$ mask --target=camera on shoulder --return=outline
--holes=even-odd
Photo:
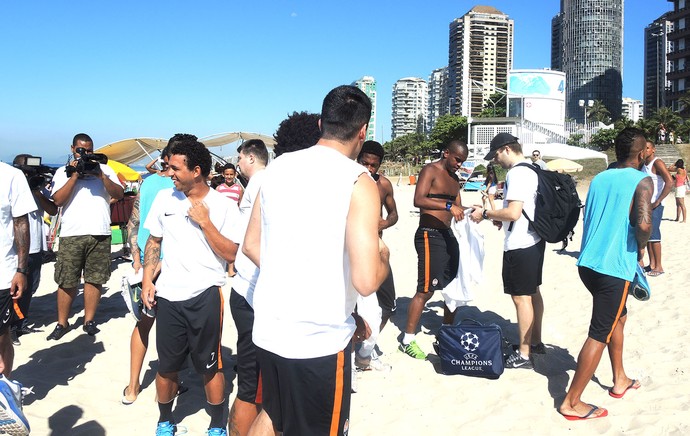
[[[15,157],[13,164],[14,167],[20,169],[26,177],[31,190],[34,190],[42,188],[51,181],[56,169],[42,164],[42,158],[25,154],[22,154]]]
[[[66,170],[67,176],[70,177],[75,172],[77,172],[79,178],[83,178],[87,176],[100,176],[101,173],[100,164],[107,164],[108,158],[105,154],[97,153],[89,153],[84,147],[79,147],[75,150],[79,157],[75,166],[67,165]]]

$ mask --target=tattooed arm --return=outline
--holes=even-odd
[[[28,265],[30,238],[28,215],[24,215],[13,218],[14,242],[17,251],[18,261],[17,268],[27,269]],[[13,299],[20,298],[27,285],[27,275],[22,273],[16,272],[11,282],[10,289],[10,293]]]
[[[631,223],[635,228],[635,232],[638,248],[638,261],[643,257],[644,251],[651,233],[652,225],[652,209],[651,200],[653,192],[653,185],[650,177],[646,177],[639,182],[634,195],[631,213]]]
[[[138,231],[140,223],[140,199],[138,195],[134,203],[130,218],[127,224],[127,233],[129,236],[129,241],[130,249],[133,261],[133,267],[136,274],[142,266],[141,261],[141,253],[137,242],[138,236]]]
[[[160,259],[162,238],[160,237],[149,236],[146,244],[144,258],[144,272],[143,276],[141,297],[143,303],[149,310],[155,305],[155,286],[153,282]]]

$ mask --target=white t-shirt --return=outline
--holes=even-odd
[[[226,281],[227,263],[212,250],[200,228],[187,214],[192,204],[183,192],[171,188],[162,190],[157,194],[143,226],[155,237],[162,237],[162,250],[165,254],[162,259],[161,273],[156,283],[156,295],[171,301],[186,301],[198,295],[211,286],[223,286]],[[215,190],[210,189],[204,200],[208,208],[211,221],[223,236],[230,238],[232,227],[240,218],[237,204]]]
[[[88,176],[77,180],[72,195],[62,207],[62,211],[60,231],[60,236],[105,235],[111,235],[111,224],[110,201],[111,197],[106,190],[103,181],[94,176]],[[69,181],[64,166],[57,170],[53,178],[52,196]],[[101,171],[114,183],[120,185],[116,173],[108,165],[100,164]]]
[[[246,188],[239,206],[241,217],[240,223],[236,227],[236,231],[231,239],[240,244],[235,261],[234,267],[237,272],[232,282],[232,286],[235,291],[246,299],[249,304],[253,307],[253,293],[259,273],[259,269],[247,256],[242,253],[241,246],[243,242],[253,205],[257,198],[262,183],[265,170],[261,170],[252,175]]]
[[[356,327],[352,315],[358,294],[352,285],[349,256],[345,247],[345,230],[353,188],[357,178],[368,170],[332,148],[316,145],[306,149],[281,155],[266,169],[260,193],[261,215],[261,231],[260,272],[253,296],[255,315],[253,341],[259,347],[286,358],[304,359],[331,355],[343,350],[350,340]]]
[[[531,169],[520,165],[516,165],[509,170],[506,176],[506,181],[504,187],[504,196],[503,207],[507,209],[509,201],[522,201],[523,210],[529,218],[533,220],[535,211],[535,202],[537,193],[538,181],[536,173]],[[521,214],[519,219],[515,222],[507,221],[503,221],[503,228],[505,232],[504,251],[531,247],[541,240],[537,233],[529,229],[529,221]],[[510,228],[512,222],[512,230]]]
[[[44,223],[43,219],[44,211],[40,204],[32,194],[32,197],[36,205],[36,210],[28,214],[29,222],[29,227],[31,238],[29,254],[35,254],[40,252],[43,250],[44,240]],[[42,189],[41,194],[42,195],[50,196],[46,189]]]
[[[14,226],[13,219],[30,213],[36,210],[36,205],[25,176],[21,171],[7,164],[0,162],[0,257],[2,261],[0,265],[0,289],[9,289],[18,265],[18,258],[14,243]]]

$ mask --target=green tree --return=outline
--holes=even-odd
[[[686,117],[690,116],[690,91],[686,91],[683,95],[678,98],[679,108],[679,114],[684,117]]]
[[[448,114],[438,118],[429,136],[426,147],[430,150],[440,150],[448,142],[453,139],[458,139],[467,140],[467,117],[452,115]]]
[[[662,107],[657,109],[652,118],[653,121],[658,125],[662,124],[665,126],[667,133],[676,128],[682,121],[681,117],[669,107]]]
[[[635,127],[644,131],[647,138],[656,138],[656,131],[658,123],[657,123],[651,119],[645,118],[641,118],[635,123]]]
[[[415,161],[418,156],[423,153],[425,141],[424,135],[417,133],[411,133],[406,135],[396,138],[383,144],[386,159],[393,161],[406,161],[410,162]]]
[[[582,147],[583,145],[582,140],[584,136],[583,134],[571,134],[568,138],[566,143],[568,145]]]
[[[635,123],[631,120],[627,118],[620,118],[620,119],[614,122],[614,128],[619,132],[626,128],[633,127],[634,127]]]
[[[479,115],[479,117],[485,117],[489,118],[494,117],[506,117],[506,96],[504,93],[496,92],[489,97],[484,103],[482,111]]]
[[[613,146],[615,137],[619,134],[619,130],[613,128],[611,129],[601,129],[591,137],[590,141],[590,145],[592,148],[596,148],[603,151],[608,149]]]
[[[589,120],[600,122],[606,124],[610,124],[611,120],[609,111],[601,100],[594,100],[593,106],[589,108],[587,112]]]
[[[682,143],[690,143],[690,119],[686,119],[677,127],[676,132]]]

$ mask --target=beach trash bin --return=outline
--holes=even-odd
[[[410,175],[409,178],[409,184],[411,185],[415,185],[416,183],[416,175]]]

